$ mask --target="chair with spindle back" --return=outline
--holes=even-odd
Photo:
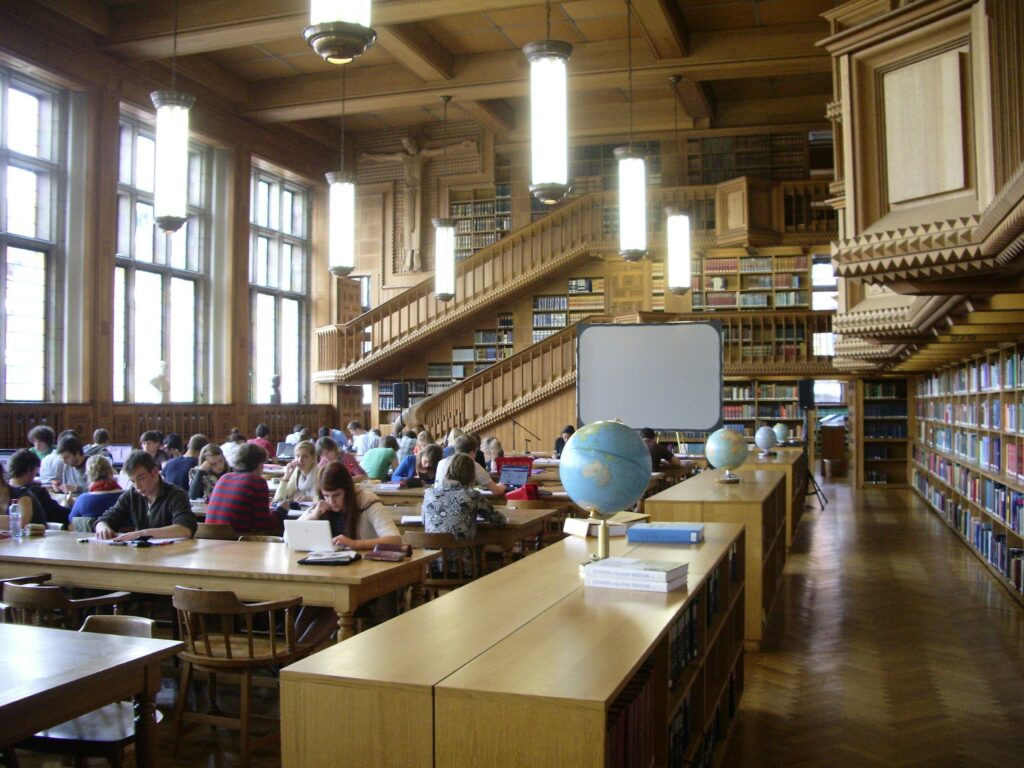
[[[35,583],[20,584],[9,581],[3,584],[3,600],[8,622],[71,629],[81,625],[83,612],[108,607],[115,611],[132,596],[130,592],[121,591],[93,597],[74,599],[68,598],[60,587]]]
[[[480,576],[479,555],[480,548],[474,541],[460,540],[450,533],[428,533],[420,531],[405,531],[402,537],[403,543],[419,549],[439,549],[443,554],[427,566],[423,584],[425,598],[436,597],[443,591],[449,591],[473,581]]]
[[[240,730],[242,764],[248,765],[255,741],[251,737],[250,695],[253,669],[277,668],[291,663],[311,653],[315,648],[298,642],[295,630],[295,619],[302,602],[301,598],[243,604],[232,591],[208,590],[177,586],[172,601],[178,615],[180,634],[186,648],[177,655],[182,663],[181,681],[174,713],[176,749],[185,723],[202,723]],[[240,711],[237,717],[221,714],[216,706],[215,675],[219,672],[231,672],[240,675]],[[195,669],[211,674],[211,713],[185,711],[192,677]],[[274,741],[279,735],[279,728],[257,741]],[[268,634],[266,627],[274,628]]]

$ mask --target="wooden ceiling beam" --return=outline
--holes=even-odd
[[[666,0],[633,0],[632,5],[635,17],[647,42],[658,59],[669,59],[685,57],[688,52],[688,36],[685,22],[677,2],[670,2]]]
[[[449,94],[459,101],[524,97],[528,94],[529,72],[526,60],[518,51],[455,57],[453,78],[444,83],[423,83],[401,66],[355,67],[348,75],[346,109],[355,113],[417,108],[435,104],[440,95]],[[664,89],[667,76],[677,73],[690,80],[708,80],[763,77],[829,72],[829,59],[814,52],[803,55],[801,50],[812,45],[819,33],[805,30],[798,36],[804,45],[780,49],[778,36],[749,36],[746,31],[714,33],[701,37],[721,39],[721,48],[703,47],[685,60],[673,62],[657,62],[649,53],[634,58],[634,89]],[[341,81],[334,72],[267,80],[252,84],[249,114],[258,119],[271,122],[327,117],[340,113]],[[627,86],[626,43],[622,40],[576,46],[569,72],[569,92],[605,89],[623,89]],[[741,57],[730,53],[741,41],[748,43]]]
[[[968,315],[965,319],[957,321],[957,326],[964,327],[975,325],[1000,324],[1024,324],[1024,311],[975,310]]]
[[[426,82],[446,81],[450,79],[453,71],[454,57],[420,26],[416,24],[393,25],[377,27],[378,43],[399,62]]]
[[[309,0],[247,0],[240,2],[225,0],[203,0],[182,5],[179,10],[178,53],[185,55],[270,42],[300,35],[309,22]],[[110,8],[110,29],[106,49],[128,58],[160,58],[170,56],[173,48],[174,0],[158,0],[153,2],[123,4]],[[373,28],[413,23],[465,13],[469,10],[478,13],[535,6],[539,0],[474,0],[470,10],[464,0],[379,0],[374,4],[372,20]]]
[[[715,112],[714,99],[707,84],[686,79],[681,79],[677,87],[677,96],[684,114],[689,115],[693,121],[695,127],[708,127]]]
[[[459,106],[475,120],[501,138],[507,137],[516,129],[516,111],[507,100],[499,100],[459,102]]]
[[[110,18],[108,9],[103,3],[85,3],[80,0],[35,0],[37,4],[63,16],[91,31],[102,36],[108,35],[110,31]]]

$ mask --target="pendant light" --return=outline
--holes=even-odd
[[[303,30],[304,38],[323,59],[332,64],[346,64],[364,53],[375,41],[377,35],[371,27],[371,0],[311,0],[310,11],[310,25]]]
[[[667,245],[666,254],[666,273],[667,289],[674,294],[683,294],[691,288],[691,245],[689,216],[676,206],[665,208]],[[674,122],[674,135],[677,164],[681,164],[681,157],[679,147],[678,106],[678,84],[681,79],[680,75],[674,75],[669,78],[672,91]]]
[[[449,301],[455,297],[455,221],[450,218],[441,217],[432,219],[435,230],[435,298],[441,301]],[[443,105],[443,132],[445,141],[442,164],[439,174],[443,174],[447,164],[447,105],[451,98],[448,94],[440,97]],[[441,197],[439,193],[439,209],[441,202]]]
[[[524,46],[523,51],[530,64],[532,184],[529,189],[536,199],[546,205],[554,205],[564,198],[570,189],[568,181],[567,94],[567,63],[572,51],[571,43],[551,39],[551,1],[546,2],[547,16],[547,33],[545,41],[531,42]]]
[[[625,261],[634,262],[643,258],[647,252],[646,171],[644,155],[633,148],[633,87],[631,29],[632,7],[631,0],[626,0],[627,16],[627,40],[629,119],[629,140],[627,146],[615,148],[614,154],[618,162],[619,180],[619,224],[620,254]]]
[[[345,137],[346,130],[345,115],[346,80],[346,69],[342,67],[342,101],[340,155],[340,170],[326,173],[326,178],[329,185],[329,255],[328,260],[330,272],[339,277],[346,277],[353,271],[355,255],[355,179],[354,174],[346,172]]]
[[[189,132],[189,111],[194,103],[194,96],[176,90],[176,67],[178,24],[178,2],[174,2],[174,15],[171,89],[151,92],[150,97],[156,111],[156,127],[154,209],[154,220],[160,228],[167,232],[176,232],[187,219],[188,142]]]

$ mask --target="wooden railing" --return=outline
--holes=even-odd
[[[837,233],[837,212],[825,202],[830,197],[828,180],[814,180],[812,181],[784,181],[779,184],[781,230],[783,234],[810,233]]]
[[[446,434],[453,426],[478,432],[521,412],[562,390],[575,385],[577,325],[574,324],[517,354],[496,363],[483,371],[417,403],[406,413],[406,422],[424,426],[436,435]],[[593,316],[587,322],[623,322],[628,323],[719,320],[723,325],[723,372],[725,376],[785,376],[806,378],[827,376],[834,373],[830,357],[814,354],[813,334],[831,331],[832,312],[794,312],[769,313],[687,313],[669,314],[657,312],[632,313],[613,317]]]

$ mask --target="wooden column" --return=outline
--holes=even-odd
[[[230,375],[230,399],[238,411],[247,411],[247,406],[250,401],[250,375],[252,360],[251,315],[249,281],[250,235],[250,206],[252,162],[250,148],[246,145],[235,145],[233,163],[231,223],[232,236],[229,256],[231,289],[230,310],[232,339]],[[236,418],[243,424],[247,421],[240,412]]]

